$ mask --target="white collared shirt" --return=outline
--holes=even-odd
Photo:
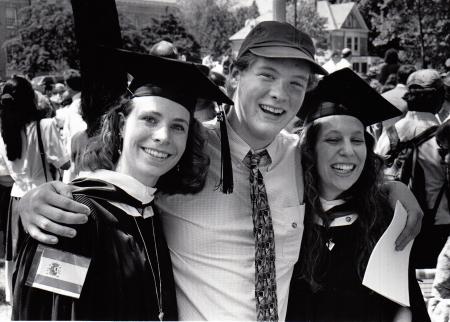
[[[155,201],[161,212],[161,217],[173,264],[180,320],[256,320],[255,281],[255,243],[253,233],[252,211],[250,198],[249,171],[243,161],[250,148],[228,125],[228,130],[234,177],[234,193],[226,195],[216,189],[220,176],[220,144],[218,124],[214,121],[208,124],[208,142],[207,153],[212,158],[205,187],[200,193],[193,195],[177,195],[156,197]],[[271,165],[260,170],[264,178],[274,228],[275,240],[277,289],[279,321],[285,320],[290,281],[294,265],[298,258],[303,231],[304,208],[303,201],[303,185],[297,136],[282,131],[267,148],[272,161]]]
[[[329,227],[333,227],[344,226],[350,225],[354,223],[358,217],[358,215],[356,214],[349,214],[347,215],[342,217],[338,217],[334,219],[330,222]],[[320,197],[319,197],[322,207],[325,212],[334,207],[345,203],[345,201],[341,199],[333,200],[329,201]],[[316,215],[314,219],[314,222],[318,225],[323,226],[323,221],[320,217]]]
[[[101,180],[107,182],[116,186],[123,190],[131,196],[138,200],[143,204],[148,204],[154,199],[154,195],[156,191],[156,188],[150,187],[143,184],[135,178],[131,176],[114,171],[101,169],[93,172],[89,171],[81,171],[78,178],[88,178]],[[121,209],[131,216],[148,218],[154,215],[153,208],[151,207],[146,207],[143,214],[133,207],[126,204],[107,200],[113,205]]]

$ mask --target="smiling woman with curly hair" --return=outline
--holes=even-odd
[[[291,286],[287,320],[320,322],[357,322],[375,321],[379,322],[396,321],[400,317],[406,321],[427,321],[425,308],[418,285],[410,271],[410,296],[411,308],[407,309],[363,286],[362,281],[371,252],[392,218],[392,211],[381,187],[383,175],[383,159],[373,152],[374,138],[364,129],[370,125],[401,113],[348,68],[324,77],[312,94],[313,99],[308,101],[310,105],[301,108],[309,108],[306,118],[306,125],[301,134],[301,155],[305,184],[305,216],[303,242]],[[361,96],[366,102],[366,109],[362,109]]]
[[[118,50],[114,51],[134,77],[127,91],[103,118],[101,131],[91,139],[81,160],[81,175],[71,183],[79,188],[73,192],[73,199],[90,208],[88,223],[78,226],[75,238],[62,238],[56,246],[43,245],[29,238],[18,257],[13,310],[13,318],[17,320],[178,320],[178,315],[171,259],[159,218],[158,210],[154,205],[155,192],[160,191],[167,194],[200,192],[204,184],[210,159],[203,151],[204,140],[198,122],[193,117],[197,98],[207,98],[222,102],[229,99],[194,66],[180,61],[174,61],[159,57]],[[163,79],[166,74],[171,75],[180,69],[185,72],[168,85]],[[48,260],[57,270],[48,271]]]

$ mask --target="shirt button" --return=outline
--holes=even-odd
[[[349,216],[345,218],[347,219],[346,220],[347,222],[351,222],[352,218]]]
[[[297,228],[297,223],[295,222],[292,223],[292,228],[295,228],[293,229]]]

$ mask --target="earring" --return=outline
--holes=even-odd
[[[123,139],[121,135],[119,137],[119,141],[117,151],[118,149],[118,154],[121,155],[123,144]]]
[[[180,171],[180,166],[178,163],[176,167],[176,172],[179,173]]]

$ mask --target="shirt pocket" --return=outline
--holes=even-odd
[[[300,205],[280,208],[276,209],[276,220],[274,220],[275,226],[275,242],[277,258],[284,261],[291,263],[297,262],[298,258],[303,234],[304,226],[303,222],[304,218],[305,205]]]

